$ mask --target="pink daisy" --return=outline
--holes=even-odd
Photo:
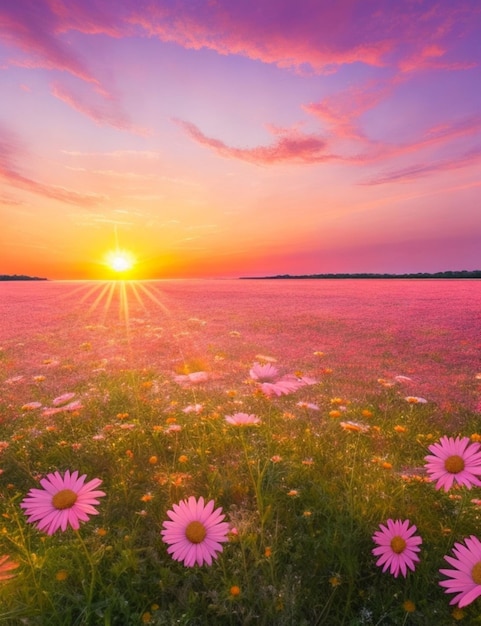
[[[163,522],[162,539],[168,546],[167,550],[174,560],[182,561],[186,567],[193,567],[196,563],[201,567],[204,562],[211,566],[213,558],[217,558],[217,552],[222,552],[223,548],[221,543],[228,541],[229,523],[221,521],[226,517],[222,514],[222,508],[217,508],[214,512],[214,501],[210,500],[205,506],[203,496],[197,500],[192,495],[189,499],[173,505],[173,510],[169,510],[167,514],[170,520]]]
[[[458,438],[443,436],[438,443],[432,444],[428,448],[432,454],[425,457],[426,462],[426,469],[432,479],[437,481],[436,486],[438,490],[442,488],[446,491],[450,489],[455,481],[459,484],[470,488],[474,486],[481,486],[481,481],[476,477],[481,474],[481,447],[479,443],[472,443],[468,437]]]
[[[225,421],[230,424],[236,426],[245,426],[258,425],[262,421],[258,417],[253,414],[239,413],[234,413],[236,414],[226,416]]]
[[[444,557],[447,562],[455,568],[453,569],[439,569],[440,573],[450,578],[439,582],[440,586],[444,587],[446,593],[452,593],[457,594],[450,602],[450,604],[457,604],[461,608],[468,605],[481,595],[481,543],[476,536],[471,536],[464,540],[466,545],[456,542],[453,548],[453,552],[456,558],[449,556]]]
[[[408,568],[414,571],[415,567],[415,563],[420,560],[416,553],[420,551],[419,545],[422,543],[422,538],[414,534],[417,529],[415,525],[410,526],[410,520],[397,520],[387,519],[387,527],[380,523],[380,530],[374,533],[373,540],[378,546],[372,550],[373,555],[381,557],[375,562],[379,567],[383,566],[383,573],[389,568],[391,573],[397,578],[400,572],[406,577]]]
[[[278,374],[278,369],[270,363],[260,364],[256,362],[250,370],[250,377],[254,380],[261,383],[266,382],[271,382],[277,378]]]
[[[19,565],[18,563],[11,560],[10,559],[9,555],[4,555],[0,557],[0,581],[7,580],[11,578],[16,574],[10,574],[11,570],[16,569]]]
[[[37,528],[51,535],[59,529],[65,531],[68,524],[76,531],[79,527],[79,522],[88,520],[90,515],[99,514],[93,505],[100,504],[96,498],[107,495],[103,492],[95,489],[103,482],[97,478],[85,483],[86,475],[78,476],[78,471],[74,471],[71,475],[68,469],[63,478],[58,471],[49,474],[39,482],[44,489],[31,489],[20,505],[25,511],[31,523],[37,522]]]

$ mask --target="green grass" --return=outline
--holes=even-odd
[[[470,501],[480,494],[461,488],[445,495],[424,479],[423,466],[428,444],[445,434],[471,435],[476,432],[476,415],[466,411],[455,419],[432,404],[407,405],[398,388],[371,387],[361,400],[342,401],[346,408],[339,419],[328,414],[335,408],[335,380],[328,376],[290,397],[267,399],[245,380],[245,372],[239,372],[239,383],[230,389],[214,388],[185,389],[148,371],[101,373],[91,385],[76,390],[84,405],[80,411],[42,418],[40,411],[21,411],[22,400],[13,392],[0,405],[3,439],[8,445],[0,456],[1,514],[0,554],[8,554],[20,564],[13,579],[1,583],[0,623],[5,624],[46,624],[50,626],[155,624],[160,625],[317,625],[406,624],[419,625],[455,623],[448,597],[438,584],[440,567],[454,542],[479,531],[479,508]],[[97,508],[99,512],[76,532],[70,529],[47,537],[28,522],[19,504],[40,477],[51,471],[69,469],[102,479],[106,496]],[[211,567],[186,568],[168,555],[159,533],[169,507],[189,495],[216,500],[235,532]],[[420,564],[404,579],[381,573],[371,553],[373,532],[388,518],[409,518],[423,538]],[[263,422],[257,427],[236,428],[225,423],[225,416],[239,411],[257,414]],[[481,623],[479,601],[463,610],[466,623]],[[350,419],[370,426],[367,432],[345,432],[339,424]],[[319,404],[316,412],[296,405],[301,398]],[[183,409],[194,402],[204,405],[201,413],[185,413]],[[409,599],[416,607],[408,613],[402,604]],[[172,422],[181,426],[180,432],[166,432]],[[40,387],[37,397],[48,405]]]

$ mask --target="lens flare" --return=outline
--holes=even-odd
[[[130,252],[123,250],[110,251],[106,256],[106,263],[109,268],[114,271],[120,273],[127,272],[133,269],[135,264],[135,260],[134,256]]]

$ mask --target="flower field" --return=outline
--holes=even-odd
[[[0,287],[0,623],[10,625],[246,625],[285,626],[481,624],[481,281],[331,280],[225,281],[81,282],[1,283]]]

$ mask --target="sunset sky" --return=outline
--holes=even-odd
[[[0,274],[31,274],[56,279],[107,277],[106,255],[118,246],[136,258],[135,277],[225,277],[332,272],[426,272],[481,269],[481,2],[475,0],[4,0],[0,6]]]

